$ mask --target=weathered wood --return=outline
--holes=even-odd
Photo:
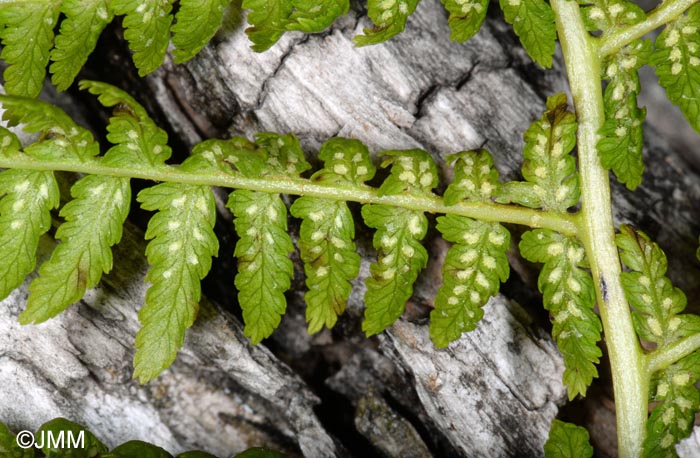
[[[528,298],[521,306],[501,294],[491,301],[479,328],[444,350],[436,350],[429,341],[425,317],[435,295],[445,243],[428,239],[432,255],[428,268],[419,281],[405,317],[380,338],[378,349],[361,337],[359,327],[363,306],[363,285],[373,253],[368,231],[360,229],[358,243],[363,259],[361,275],[336,330],[311,337],[305,335],[302,270],[296,257],[297,273],[282,326],[267,343],[302,379],[263,346],[251,347],[243,337],[235,313],[230,215],[221,213],[222,260],[209,277],[204,293],[224,304],[207,306],[188,336],[177,362],[160,378],[142,388],[130,380],[133,337],[137,329],[136,312],[143,300],[145,265],[139,231],[131,226],[115,254],[115,271],[87,299],[58,318],[38,327],[21,328],[15,323],[26,296],[26,288],[15,293],[0,307],[0,375],[8,389],[0,390],[0,419],[15,428],[33,428],[57,414],[86,424],[111,445],[133,437],[155,442],[174,452],[196,447],[224,456],[247,446],[261,443],[308,456],[405,456],[405,448],[422,457],[426,449],[434,456],[539,456],[550,424],[566,395],[561,383],[561,359],[539,320],[530,318],[540,305],[518,291],[518,283],[534,286],[532,268],[518,264],[509,293],[517,299]],[[446,179],[452,174],[444,158],[448,153],[483,146],[491,151],[505,180],[518,178],[524,130],[542,113],[545,96],[565,88],[561,62],[545,77],[526,57],[502,19],[488,20],[480,33],[465,45],[451,42],[444,12],[438,0],[423,0],[404,33],[384,45],[354,49],[350,38],[370,23],[356,8],[324,34],[311,36],[289,33],[266,54],[253,53],[240,25],[221,35],[189,64],[176,66],[170,61],[142,83],[108,65],[91,69],[91,76],[113,81],[135,93],[172,132],[175,144],[188,147],[208,136],[252,135],[256,131],[295,132],[311,153],[334,134],[360,139],[373,150],[421,147],[432,152]],[[691,256],[700,230],[700,178],[654,135],[646,136],[652,141],[646,158],[649,168],[643,187],[633,194],[615,186],[616,219],[642,228],[669,250],[673,275],[692,297],[697,297],[700,271]],[[113,60],[122,71],[124,58],[117,46]],[[341,396],[356,412],[334,403]],[[352,422],[336,418],[350,413]]]
[[[194,448],[204,449],[223,457],[251,446],[265,445],[289,452],[291,456],[344,456],[320,423],[312,409],[320,401],[301,380],[263,346],[251,346],[237,321],[215,306],[205,302],[196,323],[187,335],[185,347],[172,367],[156,380],[143,386],[131,379],[134,337],[138,327],[137,312],[144,299],[147,286],[144,282],[147,265],[144,258],[145,243],[141,231],[127,224],[124,238],[115,250],[115,269],[77,305],[55,319],[37,326],[20,326],[16,320],[27,298],[26,283],[0,305],[0,419],[14,429],[34,429],[51,418],[62,416],[85,425],[110,446],[134,439],[147,440],[176,453]],[[55,244],[45,237],[40,252],[45,256]]]

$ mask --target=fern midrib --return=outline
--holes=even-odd
[[[141,179],[159,182],[170,182],[256,191],[261,192],[315,197],[337,201],[352,201],[364,204],[380,204],[437,214],[454,214],[490,222],[499,222],[523,225],[535,228],[551,229],[570,236],[578,236],[580,218],[578,214],[565,214],[487,202],[463,202],[450,206],[446,205],[441,196],[419,196],[411,194],[391,195],[380,196],[378,189],[361,186],[324,184],[301,178],[291,178],[287,176],[268,176],[257,178],[251,178],[218,172],[207,173],[195,172],[186,172],[175,166],[168,165],[146,168],[141,164],[137,167],[122,167],[106,165],[100,160],[91,159],[82,161],[70,160],[35,160],[27,156],[0,156],[0,168],[47,171],[63,171],[87,174]]]

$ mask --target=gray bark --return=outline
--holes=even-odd
[[[265,345],[251,347],[242,334],[232,286],[235,264],[229,257],[234,243],[229,215],[222,211],[219,228],[223,248],[203,292],[209,297],[175,364],[158,379],[142,387],[130,379],[133,339],[138,327],[137,312],[144,298],[146,265],[141,230],[131,224],[115,253],[115,270],[79,304],[51,322],[32,328],[15,324],[27,296],[26,285],[3,302],[0,311],[0,419],[14,429],[34,429],[47,419],[61,415],[86,425],[110,445],[139,437],[175,452],[198,447],[222,456],[259,444],[310,457],[353,456],[541,456],[549,425],[566,397],[561,382],[562,360],[543,327],[547,327],[536,294],[536,271],[513,255],[514,277],[502,294],[491,300],[479,328],[444,350],[436,350],[428,340],[426,317],[440,281],[440,267],[446,244],[437,237],[428,237],[432,260],[418,283],[404,318],[377,339],[365,340],[360,333],[363,285],[373,255],[369,232],[360,228],[357,241],[364,263],[346,311],[333,332],[305,335],[302,270],[296,255],[297,275],[281,327]],[[449,153],[483,146],[491,151],[504,179],[518,179],[524,130],[543,111],[545,96],[566,89],[561,61],[546,76],[527,59],[502,19],[488,20],[478,35],[465,44],[451,42],[444,12],[437,0],[423,0],[404,33],[379,47],[354,48],[350,38],[370,23],[355,9],[324,34],[309,36],[290,33],[265,54],[251,52],[241,23],[223,33],[189,64],[175,66],[169,61],[142,84],[120,71],[118,85],[131,90],[171,132],[175,143],[186,148],[205,138],[268,131],[297,133],[308,152],[317,151],[322,142],[335,135],[358,138],[374,151],[420,147],[432,152],[446,180],[452,175],[444,157]],[[615,186],[616,221],[635,223],[668,251],[672,276],[691,298],[698,296],[700,269],[691,258],[700,232],[700,178],[655,135],[649,135],[644,186],[634,194]],[[601,389],[586,412],[604,411],[610,389]],[[108,65],[91,71],[108,81],[118,73]],[[592,431],[594,442],[605,448],[611,431]]]

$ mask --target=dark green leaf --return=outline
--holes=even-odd
[[[589,442],[589,435],[586,429],[578,426],[555,419],[552,423],[548,439],[544,446],[545,458],[592,458],[594,449]]]

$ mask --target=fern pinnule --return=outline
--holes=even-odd
[[[62,208],[60,214],[66,220],[56,232],[56,239],[61,240],[52,253],[51,258],[40,266],[39,275],[29,286],[30,293],[25,311],[19,316],[22,324],[42,322],[56,315],[82,298],[86,290],[95,286],[99,281],[103,273],[108,273],[112,267],[112,257],[111,246],[119,242],[122,235],[122,227],[129,212],[131,197],[129,180],[124,178],[90,175],[81,179],[72,186],[71,191],[72,200]]]
[[[626,225],[621,225],[616,240],[622,261],[631,271],[621,273],[622,285],[629,302],[633,308],[632,315],[634,327],[640,338],[656,344],[655,354],[661,353],[664,349],[685,337],[700,332],[700,317],[693,314],[681,314],[687,303],[685,294],[678,288],[674,286],[666,275],[667,259],[661,248],[644,233]],[[655,372],[651,379],[650,400],[658,402],[647,421],[647,436],[644,443],[645,452],[650,456],[675,457],[674,444],[691,433],[695,413],[700,409],[700,393],[695,385],[700,376],[700,352],[696,351],[671,365]]]
[[[278,325],[286,309],[285,291],[289,289],[293,275],[293,265],[288,256],[295,249],[287,230],[287,208],[278,194],[242,190],[231,192],[227,206],[233,213],[236,232],[239,237],[234,254],[238,261],[238,271],[235,282],[245,324],[244,332],[254,344],[269,336]],[[230,161],[240,172],[255,177],[261,175],[287,177],[296,176],[311,167],[305,159],[297,138],[292,135],[282,135],[263,133],[256,136],[256,146],[239,140],[237,144],[243,147],[228,152]]]
[[[63,0],[61,4],[61,13],[66,16],[61,23],[59,33],[55,38],[55,43],[50,55],[52,63],[48,69],[52,75],[52,82],[59,91],[66,90],[73,82],[78,73],[86,62],[89,55],[94,51],[99,37],[104,28],[114,19],[109,0]]]
[[[18,287],[34,269],[36,264],[36,254],[40,236],[49,230],[51,223],[50,211],[59,206],[59,193],[57,184],[52,172],[10,169],[0,172],[0,259],[4,259],[0,266],[0,299],[7,297],[11,291]],[[16,136],[7,129],[0,128],[0,155],[11,156],[18,154],[21,146]]]
[[[353,40],[357,46],[363,46],[380,43],[387,40],[403,31],[409,17],[415,10],[420,0],[400,0],[395,1],[373,0],[369,0],[367,5],[368,15],[375,27],[362,29],[364,34],[355,36]]]
[[[468,40],[478,32],[486,17],[488,9],[489,0],[441,0],[449,14],[448,21],[451,31],[450,39],[463,42]]]
[[[674,21],[670,22],[657,38],[654,43],[654,51],[651,61],[659,78],[659,84],[665,88],[668,99],[680,107],[681,111],[688,122],[696,131],[700,132],[700,4],[696,3]]]
[[[636,231],[628,225],[620,225],[620,231],[615,240],[621,252],[621,260],[632,272],[622,272],[622,284],[630,304],[634,309],[632,315],[635,328],[640,337],[648,341],[656,343],[659,347],[664,347],[685,336],[700,330],[700,317],[693,314],[678,314],[686,308],[687,300],[685,294],[678,288],[674,286],[666,275],[667,265],[666,257],[660,247],[641,231]]]
[[[452,341],[459,339],[463,333],[474,329],[483,316],[482,308],[491,296],[495,295],[500,289],[500,282],[506,281],[509,275],[509,266],[506,253],[510,245],[510,232],[498,223],[482,222],[464,216],[448,215],[439,217],[437,228],[445,240],[454,243],[447,253],[442,269],[443,281],[435,300],[435,308],[431,313],[430,336],[437,347],[445,347]],[[499,190],[498,174],[489,153],[484,150],[460,152],[451,156],[454,161],[455,178],[445,191],[445,204],[452,205],[464,200],[475,201],[489,201]]]
[[[574,158],[569,154],[575,145],[577,127],[576,116],[567,109],[567,99],[563,93],[548,97],[545,112],[541,118],[530,126],[525,133],[524,138],[526,143],[523,152],[524,162],[522,166],[522,172],[525,182],[509,182],[504,184],[496,200],[503,203],[514,202],[527,207],[564,212],[578,203],[580,194],[579,176]]]
[[[652,375],[650,383],[650,401],[657,403],[651,412],[646,424],[646,437],[643,444],[645,456],[653,457],[674,458],[678,456],[674,446],[692,433],[696,413],[700,410],[700,393],[696,385],[700,377],[700,352],[695,351],[667,368]]]
[[[309,197],[299,197],[289,209],[292,215],[303,220],[300,228],[299,245],[305,268],[307,291],[305,298],[307,305],[306,317],[310,333],[318,332],[325,326],[329,328],[334,326],[339,315],[343,313],[352,287],[350,281],[359,275],[360,258],[356,251],[354,240],[355,232],[354,221],[346,202]],[[312,180],[322,183],[331,183],[359,185],[375,176],[375,168],[370,159],[369,150],[359,141],[340,138],[335,138],[323,144],[318,157],[325,162],[324,168],[312,175]]]
[[[59,16],[61,0],[24,0],[0,4],[0,35],[3,47],[0,57],[10,66],[4,71],[5,89],[8,93],[19,96],[37,97],[43,87],[50,50],[53,44],[54,35],[53,31]]]
[[[166,132],[159,128],[149,116],[144,108],[127,93],[111,85],[99,82],[84,80],[79,83],[80,89],[87,90],[92,94],[98,96],[98,100],[104,107],[115,107],[107,128],[108,133],[107,140],[114,145],[107,153],[104,159],[106,163],[114,166],[140,164],[145,167],[150,166],[163,165],[171,155],[171,147],[167,144],[168,138]]]
[[[601,337],[602,326],[599,318],[593,310],[596,302],[595,292],[591,275],[586,269],[588,265],[585,256],[585,251],[578,241],[550,230],[538,229],[524,233],[519,246],[522,256],[532,262],[545,263],[538,278],[538,286],[543,295],[544,306],[550,313],[553,323],[552,334],[564,358],[565,369],[562,382],[567,386],[569,399],[585,394],[593,378],[599,376],[596,367],[602,354],[597,345]]]
[[[133,53],[133,60],[140,76],[144,76],[154,71],[163,63],[170,40],[170,29],[173,19],[171,12],[175,0],[112,0],[111,5],[112,11],[117,15],[124,15],[123,26],[125,28],[124,37],[128,42],[129,46]]]
[[[175,23],[172,27],[172,41],[175,48],[173,54],[175,63],[181,63],[189,60],[205,47],[221,26],[225,10],[232,0],[189,0],[180,2],[180,6],[175,17]]]
[[[414,284],[420,271],[426,267],[428,258],[427,252],[420,242],[426,235],[428,222],[423,212],[386,205],[375,205],[362,206],[362,216],[367,226],[377,229],[373,239],[374,248],[378,251],[377,262],[370,265],[371,276],[366,279],[367,290],[365,296],[366,309],[362,329],[368,336],[380,333],[402,315],[406,303],[412,294]],[[432,195],[431,191],[437,184],[438,177],[435,163],[427,152],[417,149],[403,151],[387,151],[382,153],[388,157],[381,166],[392,165],[391,172],[379,188],[379,195],[393,195],[405,193],[423,196]]]
[[[163,183],[139,192],[138,199],[143,209],[157,212],[149,222],[145,238],[150,240],[146,252],[150,268],[146,278],[151,284],[146,294],[146,304],[139,312],[139,319],[142,325],[136,336],[136,354],[134,358],[134,377],[146,382],[156,377],[173,362],[184,341],[185,332],[193,323],[196,317],[201,296],[201,281],[208,273],[211,267],[211,258],[218,253],[218,240],[213,230],[216,218],[216,211],[214,197],[209,187],[174,183]],[[187,168],[187,161],[182,167]]]
[[[651,42],[647,40],[637,40],[609,58],[605,67],[606,78],[610,80],[604,94],[604,104],[606,120],[600,132],[602,137],[597,145],[602,165],[614,172],[618,180],[632,190],[641,184],[644,167],[642,156],[642,150],[644,145],[643,124],[646,114],[646,109],[637,107],[637,99],[640,89],[638,69],[648,62],[651,52]]]

